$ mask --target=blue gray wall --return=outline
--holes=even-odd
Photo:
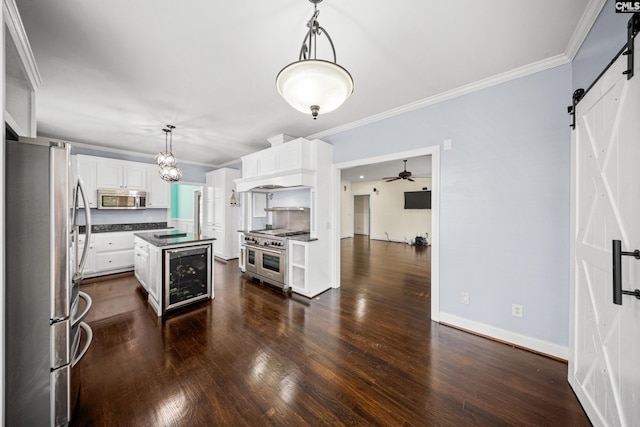
[[[625,42],[613,41],[601,42],[605,33],[607,41],[625,29],[625,23],[620,24],[611,4],[607,4],[574,63],[561,66],[371,124],[323,138],[334,145],[334,163],[342,162],[442,144],[444,139],[452,138],[453,150],[442,152],[441,164],[440,269],[440,312],[562,346],[568,346],[569,330],[570,144],[571,138],[567,110],[573,91],[572,77],[584,80],[579,86],[587,86]],[[524,318],[516,318],[511,315],[511,303],[524,305]],[[471,304],[460,304],[461,291],[470,292]]]

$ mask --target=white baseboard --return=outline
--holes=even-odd
[[[391,239],[390,239],[385,236],[373,236],[373,234],[370,238],[373,240],[386,241],[398,243],[405,243],[405,244],[407,243],[401,240]]]
[[[440,312],[440,322],[483,335],[502,341],[540,353],[564,360],[568,360],[569,350],[567,346],[562,346],[557,344],[523,335],[460,317],[442,312]]]

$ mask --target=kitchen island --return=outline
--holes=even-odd
[[[171,311],[199,301],[214,297],[214,284],[213,243],[216,238],[200,235],[196,235],[173,229],[159,231],[134,233],[135,256],[134,269],[136,277],[148,295],[148,301],[158,316],[162,316]]]

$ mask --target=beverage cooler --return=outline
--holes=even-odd
[[[182,248],[164,249],[164,311],[169,311],[200,300],[208,299],[211,294],[212,273],[211,258],[212,245],[191,246]]]

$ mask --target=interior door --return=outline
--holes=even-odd
[[[612,266],[612,239],[622,240],[622,251],[631,251],[640,248],[640,71],[636,65],[635,77],[628,80],[623,73],[627,67],[627,56],[621,56],[576,105],[576,128],[573,134],[572,161],[572,203],[571,336],[569,366],[569,381],[594,425],[623,426],[637,426],[640,421],[640,302],[632,296],[623,296],[622,306],[613,304]],[[640,261],[632,257],[623,257],[622,266],[623,289],[632,290],[640,287]],[[640,62],[636,55],[635,64]]]

